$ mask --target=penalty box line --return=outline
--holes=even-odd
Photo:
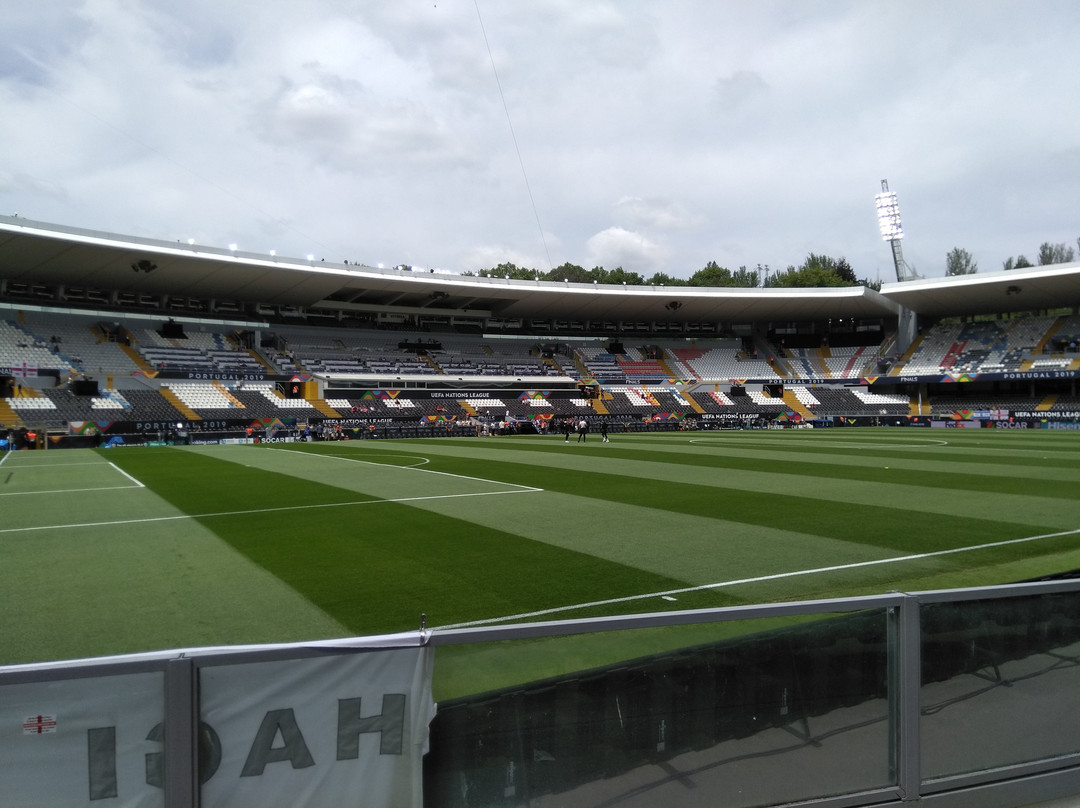
[[[2,492],[0,496],[28,496],[46,494],[52,495],[119,490],[129,490],[133,488],[146,488],[143,483],[111,462],[106,463],[130,481],[132,485],[108,486],[31,491],[13,492]],[[65,466],[84,465],[98,466],[106,464],[96,463],[82,463],[80,464],[61,464],[54,466],[43,464],[20,468],[56,468]]]
[[[67,468],[81,466],[92,466],[113,465],[107,461],[102,460],[89,462],[37,462],[29,461],[23,462],[21,459],[14,464],[20,469],[36,469],[45,468],[49,469],[60,468]],[[3,455],[0,463],[4,462],[13,452],[0,450],[0,455]],[[52,450],[51,454],[59,450]]]
[[[670,598],[675,595],[707,590],[731,587],[744,584],[765,582],[802,576],[919,560],[1062,537],[1080,533],[1080,528],[1064,531],[938,551],[786,572],[693,586],[657,592],[601,600],[494,618],[490,618],[435,627],[433,630],[449,630],[531,619],[537,617],[581,609],[659,598]]]
[[[136,519],[66,524],[47,525],[0,529],[0,535],[47,530],[56,530],[146,524],[160,522],[249,515],[353,506],[405,503],[434,500],[503,495],[513,495],[542,492],[543,488],[517,491],[493,491],[458,494],[420,496],[385,499],[378,499],[309,505],[285,506],[280,507],[166,516],[160,517],[147,517]]]

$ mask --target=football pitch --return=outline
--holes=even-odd
[[[571,618],[1004,583],[1080,568],[1080,434],[1045,430],[850,429],[614,434],[611,444],[547,436],[16,452],[0,459],[0,665],[198,646],[298,641],[415,630],[426,613],[428,628]],[[478,658],[448,647],[445,667],[478,686],[500,683],[467,673]],[[565,665],[600,663],[579,647]],[[533,659],[522,664],[533,673],[551,673]]]

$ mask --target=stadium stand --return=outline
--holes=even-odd
[[[375,317],[316,325],[292,312],[257,328],[125,311],[104,313],[11,306],[0,309],[0,368],[8,369],[9,388],[0,408],[11,425],[34,423],[57,431],[86,422],[147,426],[160,423],[211,422],[237,427],[262,419],[315,424],[325,419],[400,423],[505,418],[541,426],[550,418],[610,418],[621,424],[673,420],[730,426],[838,418],[919,417],[943,418],[1010,417],[1017,412],[1044,419],[1072,417],[1080,400],[1073,376],[1080,368],[1080,314],[1039,314],[997,318],[943,320],[927,327],[905,357],[890,356],[894,338],[879,328],[864,333],[756,333],[746,336],[702,335],[677,339],[639,323],[630,333],[611,323],[602,336],[569,336],[551,320],[546,334],[511,334],[404,321],[381,325]],[[593,395],[577,395],[578,381],[597,385]],[[463,389],[458,395],[432,394],[452,384]],[[92,396],[80,385],[82,381],[98,383]],[[286,382],[300,394],[285,395]],[[997,373],[986,384],[978,377]]]
[[[1045,367],[1068,367],[1071,360],[1065,357],[1042,356],[1042,347],[1054,331],[1058,318],[1042,316],[1035,316],[1006,320],[982,321],[967,323],[939,323],[927,330],[918,346],[909,359],[893,368],[890,375],[908,375],[958,373],[1015,372],[1034,367],[1038,363]],[[1068,318],[1064,322],[1070,322],[1076,318]]]

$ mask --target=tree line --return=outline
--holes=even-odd
[[[1065,243],[1053,244],[1049,242],[1045,242],[1040,245],[1037,257],[1039,266],[1044,266],[1074,262],[1076,253],[1073,248]],[[965,249],[956,246],[946,255],[946,275],[953,276],[972,274],[978,272],[978,266],[971,253]],[[1011,256],[1003,261],[1002,270],[1010,270],[1035,266],[1021,253],[1015,258]],[[1080,248],[1080,237],[1076,243]]]
[[[519,267],[512,263],[503,263],[491,268],[462,274],[468,276],[581,283],[597,283],[633,286],[772,288],[862,286],[880,289],[880,282],[857,278],[856,273],[846,259],[810,253],[800,266],[790,265],[782,270],[776,270],[765,264],[759,264],[752,269],[742,265],[735,271],[711,261],[687,279],[678,278],[659,271],[647,279],[639,273],[628,271],[620,267],[609,270],[599,266],[588,270],[568,262],[545,273],[532,268]]]

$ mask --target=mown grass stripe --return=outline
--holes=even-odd
[[[455,442],[432,457],[434,467],[465,471],[478,462],[497,470],[489,473],[501,479],[569,493],[587,492],[590,496],[672,510],[778,527],[806,529],[836,538],[853,539],[852,526],[858,526],[869,534],[868,526],[908,525],[934,535],[961,530],[960,523],[975,525],[975,531],[994,531],[1008,521],[1014,537],[1034,532],[1031,528],[1054,530],[1077,526],[1077,509],[1069,500],[912,485],[901,482],[869,482],[721,468],[707,468],[578,454],[547,456]],[[986,520],[987,513],[1007,512],[1008,520]],[[985,535],[1006,538],[1006,534],[990,532]]]
[[[164,647],[182,619],[200,644],[245,641],[244,630],[271,640],[280,627],[311,625],[311,637],[325,636],[326,624],[357,633],[415,628],[422,610],[435,625],[667,591],[723,580],[745,581],[730,590],[594,607],[603,613],[920,588],[1007,582],[1080,564],[1076,536],[852,568],[849,563],[928,553],[1080,527],[1075,491],[1080,469],[1080,436],[862,430],[829,433],[771,432],[613,436],[613,444],[566,445],[557,439],[379,441],[291,446],[287,452],[264,447],[129,449],[99,453],[151,489],[39,497],[49,508],[9,508],[2,528],[41,526],[46,520],[86,522],[184,516],[164,523],[0,536],[2,591],[18,594],[38,572],[52,569],[58,582],[76,582],[100,552],[101,584],[70,586],[90,607],[59,597],[56,612],[45,610],[46,596],[31,599],[50,619],[33,621],[18,609],[4,609],[64,645],[65,637],[126,632],[138,610],[126,596],[109,597],[108,589],[132,575],[131,591],[156,600],[144,611],[160,621]],[[67,489],[80,479],[76,469],[40,469],[25,490]],[[27,482],[16,461],[53,464],[67,453],[25,453],[8,460],[4,468]],[[945,447],[904,446],[921,435],[949,439]],[[488,496],[518,485],[548,489],[519,496]],[[372,463],[417,464],[443,474],[415,473]],[[690,444],[690,437],[724,435],[723,447]],[[451,499],[390,503],[396,497],[454,495]],[[768,577],[817,567],[830,570],[811,575]],[[244,612],[238,593],[250,593],[256,608]],[[104,463],[87,474],[116,473]],[[291,613],[274,614],[274,601]],[[187,602],[195,594],[202,611]]]
[[[709,515],[693,515],[656,509],[627,502],[598,499],[600,488],[579,476],[560,474],[561,483],[574,493],[548,491],[545,497],[515,501],[513,513],[498,508],[498,503],[462,503],[451,500],[418,504],[425,508],[538,540],[569,547],[621,563],[663,573],[691,583],[717,579],[721,575],[783,571],[817,564],[822,557],[837,561],[887,557],[901,551],[872,545],[861,532],[856,542],[814,535],[812,520],[805,520],[802,532],[739,523]],[[309,448],[311,452],[338,456],[357,451],[373,457],[379,452],[370,445],[328,444]],[[924,563],[890,576],[926,573],[950,566],[949,562],[939,559],[934,564]],[[799,582],[788,587],[786,597],[800,597],[803,586],[820,586]],[[853,576],[832,576],[831,585],[849,585]],[[555,513],[562,527],[553,531],[540,528],[551,521]],[[653,491],[670,505],[672,492]],[[1020,536],[1030,532],[1026,526],[1019,526]],[[980,530],[973,537],[981,542],[984,532]],[[783,504],[783,498],[774,498],[776,503]],[[889,577],[874,575],[875,580]]]
[[[446,517],[399,504],[385,502],[361,512],[345,508],[324,508],[316,521],[301,510],[252,512],[237,520],[195,516],[200,523],[353,631],[364,633],[403,630],[418,624],[421,611],[434,622],[459,620],[504,613],[522,600],[551,605],[587,599],[599,588],[628,594],[682,583],[657,574],[487,528],[469,521]],[[163,464],[158,472],[146,463],[141,479],[180,508],[216,500],[220,495],[215,489],[222,475],[242,479],[260,502],[295,488],[305,501],[320,496],[327,500],[352,492],[192,453],[175,453],[181,458]],[[181,469],[185,480],[180,494],[174,482]],[[718,604],[717,596],[704,596],[701,604]]]
[[[777,581],[798,577],[820,575],[827,573],[843,572],[868,567],[905,563],[961,553],[970,553],[1039,541],[1073,536],[1080,533],[1079,529],[1068,531],[1020,538],[974,546],[892,557],[852,563],[791,570],[786,572],[725,580],[684,588],[591,602],[510,615],[495,619],[478,620],[445,627],[450,628],[460,628],[506,622],[519,621],[595,607],[668,596],[683,595],[693,592],[736,587],[749,584]]]
[[[777,459],[796,459],[808,455],[834,458],[854,464],[871,463],[887,458],[906,459],[929,465],[946,460],[979,465],[990,459],[1038,468],[1048,461],[1071,471],[1080,457],[1080,448],[1063,448],[1077,445],[1068,441],[1075,436],[1058,434],[1052,439],[1021,444],[1007,439],[1006,433],[996,436],[999,440],[957,440],[962,431],[935,432],[949,437],[929,447],[897,442],[890,444],[884,438],[891,430],[870,430],[871,436],[830,441],[828,437],[808,439],[817,432],[801,433],[762,431],[736,432],[700,432],[618,435],[604,450],[627,447],[659,453],[666,450],[691,451],[691,446],[703,451],[727,453],[749,457],[759,456]],[[561,439],[525,438],[499,439],[500,443],[514,442],[521,446],[543,447],[545,451],[555,451]],[[582,449],[593,444],[582,444]]]
[[[959,460],[956,454],[931,458],[914,458],[907,454],[895,455],[836,454],[819,452],[798,453],[713,447],[702,442],[709,440],[688,438],[679,444],[648,446],[616,444],[599,447],[575,447],[574,452],[585,452],[590,456],[645,460],[649,462],[667,462],[711,468],[731,468],[854,479],[887,479],[893,482],[901,471],[911,473],[911,481],[932,486],[1001,490],[1017,493],[1046,494],[1049,488],[1044,482],[1080,481],[1080,454],[1061,456],[1055,463],[1044,459],[1033,460],[1021,478],[1017,474],[1017,463],[1005,455],[992,463],[985,457],[970,456],[968,460]],[[516,450],[540,452],[552,456],[565,455],[548,441],[517,441],[512,447]],[[1079,487],[1073,488],[1054,487],[1051,495],[1072,498],[1080,497]],[[509,443],[499,441],[500,447],[509,447]],[[892,474],[884,475],[885,465]]]

